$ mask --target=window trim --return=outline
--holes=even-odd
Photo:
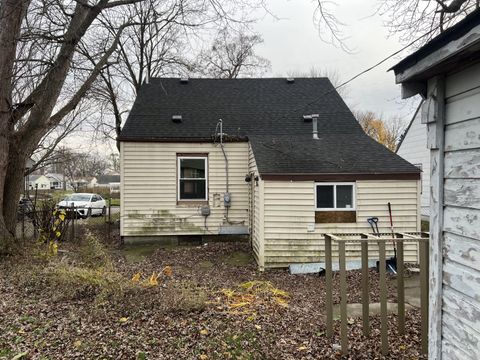
[[[204,154],[193,154],[183,155],[177,154],[177,202],[187,203],[198,202],[204,202],[208,201],[209,196],[208,191],[208,155]],[[180,199],[180,180],[205,180],[205,198],[189,199]],[[188,160],[191,159],[203,159],[205,166],[205,178],[181,178],[181,160],[184,159]]]
[[[314,203],[315,211],[356,211],[356,182],[314,182],[314,193],[315,198],[314,199]],[[333,196],[334,196],[333,202],[335,207],[329,208],[317,208],[317,192],[318,186],[323,186],[334,186]],[[337,195],[336,186],[339,185],[352,185],[352,197],[353,203],[351,208],[337,208],[337,198],[336,200]]]

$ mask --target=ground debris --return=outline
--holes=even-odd
[[[349,318],[349,355],[343,358],[335,344],[340,344],[339,321],[335,322],[333,339],[325,336],[325,278],[312,275],[289,275],[286,270],[275,270],[259,273],[251,257],[248,244],[214,243],[198,248],[186,247],[158,249],[132,262],[119,250],[113,251],[109,257],[101,260],[109,273],[116,274],[107,280],[124,281],[128,288],[136,276],[139,282],[150,278],[151,274],[160,274],[156,280],[164,286],[135,286],[117,301],[114,297],[105,297],[100,304],[86,290],[82,296],[71,297],[57,296],[61,288],[32,275],[35,270],[52,268],[39,260],[11,261],[0,261],[0,359],[10,359],[23,353],[26,359],[95,359],[99,358],[154,359],[380,359],[380,318],[371,316],[371,338],[362,337],[362,319]],[[420,315],[415,309],[407,314],[406,334],[400,337],[396,332],[396,315],[389,315],[390,359],[420,359]],[[361,298],[360,274],[353,271],[348,273],[349,302],[359,302]],[[371,301],[378,301],[378,274],[371,271]],[[76,269],[81,267],[81,259],[68,260],[57,259],[65,266],[71,262]],[[389,288],[389,301],[395,301],[394,288]],[[61,245],[70,254],[78,253],[67,245]],[[334,289],[338,289],[338,276],[334,277]],[[340,297],[335,293],[333,302],[338,303]],[[35,280],[25,281],[27,274]]]

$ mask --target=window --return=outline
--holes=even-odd
[[[207,201],[207,156],[178,156],[178,200],[180,201],[184,200],[197,201]]]
[[[348,211],[355,210],[355,183],[317,183],[315,186],[316,199],[315,206],[316,210],[321,210],[319,211],[327,210]]]

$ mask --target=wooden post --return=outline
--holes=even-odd
[[[326,297],[326,310],[327,316],[326,323],[326,333],[327,337],[333,337],[333,308],[332,269],[332,240],[329,235],[325,235],[325,267]]]
[[[404,273],[404,242],[401,240],[397,242],[397,305],[397,318],[398,334],[401,336],[405,334],[405,296]],[[395,236],[400,239],[404,237],[400,233]]]
[[[382,355],[388,355],[388,330],[387,307],[387,297],[386,274],[386,256],[385,241],[381,240],[378,242],[379,248],[379,263],[380,285],[380,302],[381,324],[381,351]]]
[[[370,332],[369,329],[369,278],[368,255],[368,242],[364,240],[361,244],[362,271],[362,312],[363,328],[363,332],[364,336],[368,337]],[[368,239],[368,236],[363,234],[360,236],[364,239]]]
[[[419,245],[420,251],[420,291],[421,323],[421,344],[422,354],[428,354],[428,310],[429,292],[428,285],[429,287],[428,279],[429,267],[428,260],[429,243],[426,241],[421,241]]]
[[[106,218],[108,223],[107,230],[108,233],[107,236],[109,242],[111,239],[111,198],[109,199],[108,210],[108,218]]]
[[[341,240],[338,244],[339,252],[339,260],[340,282],[340,304],[341,326],[341,346],[342,354],[344,355],[348,354],[347,315],[347,294],[346,271],[345,246],[345,242]]]

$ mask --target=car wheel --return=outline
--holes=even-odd
[[[88,208],[86,213],[85,218],[91,217],[92,215],[92,208]]]

